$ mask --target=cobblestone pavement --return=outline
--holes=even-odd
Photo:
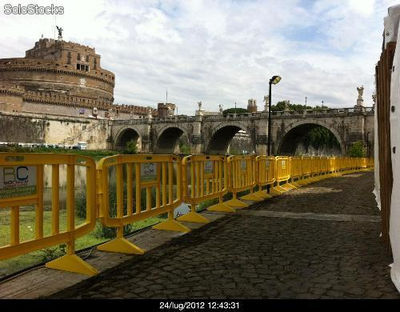
[[[333,214],[348,214],[371,215],[379,215],[379,211],[376,206],[375,201],[375,197],[372,193],[373,189],[373,172],[364,172],[362,173],[355,173],[330,179],[326,179],[316,183],[307,185],[300,188],[294,192],[286,192],[281,196],[270,199],[268,207],[263,203],[258,203],[252,206],[252,209],[265,209],[277,211],[304,212],[322,213]]]
[[[132,259],[95,277],[55,294],[52,298],[239,298],[400,298],[390,279],[390,258],[386,254],[379,238],[380,222],[366,220],[344,221],[300,218],[268,217],[262,214],[254,215],[242,213],[228,215],[188,234],[174,239],[168,243],[141,256]],[[367,172],[319,182],[274,199],[251,206],[248,210],[269,210],[339,214],[377,215],[374,199],[371,195],[373,180],[373,172]]]

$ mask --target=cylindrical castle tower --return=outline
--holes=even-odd
[[[33,48],[27,51],[25,58],[14,58],[0,59],[0,83],[7,83],[17,85],[22,87],[28,92],[36,92],[57,94],[85,99],[85,100],[98,101],[111,105],[113,102],[113,94],[115,82],[115,77],[112,72],[102,69],[100,65],[100,55],[96,54],[94,48],[70,42],[66,42],[62,40],[46,39],[40,39]]]

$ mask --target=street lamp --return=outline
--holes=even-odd
[[[279,76],[273,76],[269,81],[269,105],[268,124],[268,156],[272,155],[271,154],[271,88],[272,84],[278,84],[281,79],[281,77]]]

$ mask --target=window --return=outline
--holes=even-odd
[[[81,65],[79,64],[77,64],[77,70],[80,70],[81,69]]]
[[[89,57],[90,56],[86,55],[86,62],[89,62]]]
[[[81,60],[81,56],[79,52],[77,55],[77,60],[80,61]]]
[[[71,52],[68,52],[67,57],[67,64],[71,64]]]

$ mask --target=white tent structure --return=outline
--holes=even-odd
[[[389,43],[396,43],[393,59],[393,65],[390,75],[390,94],[382,95],[391,98],[385,100],[390,106],[390,151],[392,168],[393,184],[391,191],[389,227],[389,233],[391,248],[393,256],[393,263],[391,266],[391,278],[398,291],[400,292],[400,191],[400,153],[400,54],[400,33],[399,29],[400,11],[400,5],[389,7],[388,15],[384,20],[384,37],[383,50],[386,49]],[[382,149],[381,142],[379,142],[379,127],[381,127],[377,113],[375,113],[375,146],[374,150],[375,162],[375,187],[374,192],[379,209],[383,208],[381,187],[382,177],[379,175],[383,173],[379,169],[381,157],[380,152]],[[379,102],[379,95],[377,105],[383,105],[382,96]],[[389,109],[387,104],[385,110]],[[381,80],[386,78],[379,77]]]

